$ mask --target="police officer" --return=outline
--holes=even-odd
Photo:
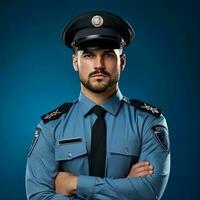
[[[123,96],[119,88],[118,82],[126,63],[125,56],[123,49],[134,40],[134,32],[130,24],[120,17],[114,14],[106,12],[89,12],[81,15],[75,18],[65,27],[62,37],[64,44],[73,49],[73,65],[74,69],[79,75],[81,86],[81,91],[78,99],[71,103],[66,103],[58,107],[52,111],[42,116],[42,120],[38,125],[36,129],[34,139],[29,151],[28,156],[26,174],[26,185],[27,199],[34,200],[42,199],[47,200],[89,199],[110,200],[114,199],[125,200],[149,200],[160,199],[164,191],[168,180],[170,169],[170,156],[168,130],[164,116],[161,114],[161,110],[144,102],[134,99],[129,99]]]

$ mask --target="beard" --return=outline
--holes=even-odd
[[[79,78],[84,87],[88,89],[90,91],[96,93],[102,93],[106,91],[118,82],[119,78],[119,75],[115,77],[112,78],[111,74],[108,72],[102,69],[99,69],[93,72],[88,75],[88,79],[86,80],[84,80],[82,76],[79,73]],[[100,73],[106,76],[103,80],[101,79],[96,78],[96,80],[91,80],[93,79],[92,76],[98,73],[99,73]]]

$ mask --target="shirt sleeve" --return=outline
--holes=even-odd
[[[87,199],[112,200],[112,199],[125,200],[155,200],[160,199],[164,191],[167,184],[168,179],[170,170],[170,160],[169,143],[168,128],[165,119],[162,115],[158,118],[153,117],[155,116],[150,116],[145,120],[141,126],[142,133],[141,134],[142,141],[140,157],[139,161],[145,160],[149,161],[154,167],[154,171],[152,175],[144,177],[122,178],[117,179],[107,178],[103,178],[87,176],[79,176],[78,181],[77,192],[77,196]]]
[[[58,171],[58,166],[59,168],[58,162],[55,161],[54,148],[55,139],[54,138],[54,127],[51,123],[45,124],[41,122],[37,127],[33,141],[29,151],[27,162],[25,182],[26,186],[26,194],[28,200],[36,200],[40,199],[45,200],[68,200],[81,199],[76,196],[69,197],[60,195],[55,193],[55,187],[54,183],[56,175]]]

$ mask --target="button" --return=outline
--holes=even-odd
[[[128,148],[124,148],[126,149],[124,150],[125,154],[129,154],[129,152]]]
[[[70,152],[68,152],[68,158],[71,158],[72,157],[72,153]]]

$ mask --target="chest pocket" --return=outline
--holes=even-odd
[[[109,177],[118,178],[123,178],[127,176],[133,164],[138,162],[140,150],[139,145],[127,146],[127,144],[123,143],[125,144],[116,145],[112,145],[112,147],[110,147],[110,150],[109,155],[107,172]]]
[[[60,170],[63,171],[67,171],[72,173],[76,175],[82,174],[86,174],[86,173],[88,170],[88,161],[87,150],[85,142],[80,142],[78,143],[71,143],[61,144],[57,144],[55,150],[55,160],[59,162]]]

